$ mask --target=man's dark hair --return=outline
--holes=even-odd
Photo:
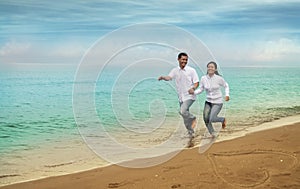
[[[188,56],[187,53],[183,52],[182,52],[178,54],[178,59],[179,59],[183,56]]]

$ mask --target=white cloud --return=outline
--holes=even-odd
[[[51,52],[52,55],[50,56],[57,56],[61,57],[70,58],[81,56],[82,56],[86,49],[78,42],[68,42],[53,48],[55,49],[53,49]]]
[[[265,36],[258,38],[252,36],[247,39],[243,38],[232,38],[231,36],[218,34],[220,35],[216,35],[206,36],[204,41],[215,57],[219,63],[225,66],[252,66],[257,65],[276,66],[280,66],[284,65],[289,66],[299,66],[300,48],[300,41],[296,38],[291,38],[283,37],[270,40],[265,39],[270,37]]]
[[[31,44],[29,43],[20,43],[13,41],[9,41],[11,42],[7,42],[1,49],[0,47],[0,56],[4,56],[2,57],[9,56],[14,56],[23,55],[27,53],[30,49],[31,48]]]
[[[280,38],[279,40],[275,41],[269,41],[265,42],[265,44],[260,47],[257,47],[258,51],[254,54],[253,59],[257,61],[274,61],[287,60],[291,61],[292,58],[295,58],[295,55],[300,55],[300,44],[298,44],[294,41],[290,39],[286,38]]]
[[[78,62],[84,53],[86,49],[80,43],[74,42],[69,42],[71,41],[60,43],[56,43],[51,45],[42,43],[33,43],[25,42],[9,41],[3,45],[0,49],[0,57],[1,63],[59,63]]]

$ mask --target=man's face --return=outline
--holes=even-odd
[[[182,57],[178,59],[179,65],[182,70],[186,65],[188,61],[188,57],[186,56],[180,56]]]

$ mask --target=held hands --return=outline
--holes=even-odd
[[[189,91],[189,94],[194,94],[194,90],[195,92],[194,88],[190,88],[192,89],[189,89],[188,93]]]

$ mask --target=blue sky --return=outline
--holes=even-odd
[[[95,0],[85,1],[73,0],[59,1],[55,0],[49,1],[29,0],[25,1],[17,0],[0,0],[0,64],[26,63],[71,64],[77,65],[88,48],[101,37],[121,27],[138,23],[163,23],[177,26],[195,35],[208,47],[219,62],[226,66],[299,66],[300,50],[300,1],[290,0],[251,0],[247,1],[231,0],[223,1],[219,0],[205,1],[191,0],[187,1],[167,0],[156,1],[152,0],[146,1],[122,0]]]

